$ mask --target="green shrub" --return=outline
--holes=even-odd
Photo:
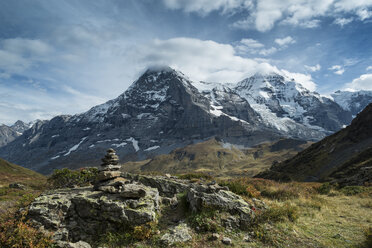
[[[346,186],[340,189],[340,191],[344,194],[348,196],[356,195],[367,191],[368,189],[367,187],[361,186]]]
[[[188,217],[188,221],[193,228],[198,231],[203,232],[219,232],[223,229],[219,223],[219,219],[216,210],[203,210],[203,211],[193,214],[192,215]]]
[[[98,173],[98,169],[96,168],[84,168],[77,170],[72,170],[65,168],[61,169],[56,169],[53,173],[48,179],[48,184],[53,188],[66,188],[78,186],[85,186],[90,184],[94,182],[96,177]]]
[[[258,214],[255,221],[256,224],[260,224],[266,222],[273,222],[271,223],[278,222],[283,222],[288,220],[293,222],[297,220],[299,216],[298,209],[295,205],[286,204],[282,206],[276,205],[274,205]]]
[[[222,186],[226,186],[228,187],[230,191],[234,192],[234,193],[242,196],[251,197],[249,198],[253,197],[256,198],[260,196],[260,192],[251,184],[250,184],[243,180],[245,179],[232,179],[234,180],[226,181],[221,181],[218,183]]]
[[[273,189],[268,189],[261,191],[261,196],[271,199],[276,200],[283,201],[291,199],[294,199],[299,197],[299,193],[291,188],[280,188],[282,189],[278,189],[272,190]]]
[[[324,183],[321,186],[316,189],[319,194],[321,194],[325,195],[329,194],[332,188],[332,185],[328,182]]]
[[[27,221],[25,219],[27,212],[25,211],[16,213],[8,213],[8,215],[1,217],[0,222],[0,247],[26,247],[39,248],[52,247],[54,242],[51,239],[51,237],[46,235],[35,228]]]
[[[157,230],[157,223],[153,222],[150,222],[139,226],[131,227],[127,226],[123,226],[119,228],[114,232],[107,232],[103,235],[100,235],[101,239],[99,242],[100,245],[110,248],[125,247],[137,241],[141,241],[149,239],[154,235]]]

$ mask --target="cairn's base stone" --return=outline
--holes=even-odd
[[[97,181],[103,181],[114,178],[119,177],[120,177],[121,173],[120,171],[100,171],[97,176]]]

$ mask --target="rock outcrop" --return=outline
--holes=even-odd
[[[75,245],[88,243],[93,247],[97,247],[97,238],[108,232],[113,232],[117,230],[132,230],[136,227],[158,222],[158,216],[162,209],[171,205],[178,206],[177,195],[182,192],[191,212],[198,212],[212,208],[225,212],[235,220],[234,227],[243,228],[255,217],[253,209],[265,209],[264,204],[256,199],[249,203],[230,191],[226,187],[222,187],[217,184],[196,183],[188,180],[183,180],[172,177],[134,175],[122,172],[119,178],[124,178],[125,182],[119,181],[121,186],[109,191],[101,186],[97,187],[67,188],[47,192],[39,196],[29,207],[28,218],[42,230],[47,233],[53,233],[53,238],[62,247],[81,247]],[[190,230],[186,223],[181,222],[165,231],[159,238],[160,242],[164,245],[186,242],[191,239]],[[103,170],[99,173],[102,176],[107,171]],[[115,153],[109,149],[110,154]]]

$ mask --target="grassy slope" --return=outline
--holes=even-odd
[[[222,237],[229,237],[232,241],[231,247],[304,247],[310,248],[319,247],[327,247],[340,248],[344,247],[367,248],[365,230],[372,227],[372,188],[362,187],[365,191],[356,195],[347,196],[339,190],[333,189],[326,195],[320,195],[316,189],[322,185],[318,183],[302,183],[298,182],[286,183],[281,183],[268,180],[245,178],[238,178],[229,180],[218,180],[221,184],[240,185],[248,191],[258,193],[256,197],[262,200],[272,209],[283,209],[280,213],[273,211],[266,220],[261,219],[257,226],[253,226],[248,231],[235,230],[229,230],[222,227],[218,232],[221,238],[213,242],[209,238],[213,232],[203,232],[192,229],[190,233],[192,237],[192,241],[174,247],[207,248],[226,247],[221,241]],[[159,234],[154,236],[151,241],[145,241],[124,247],[164,247],[155,242],[168,230],[169,225],[173,225],[173,219],[187,218],[188,214],[181,203],[181,209],[167,208],[160,215]],[[295,221],[291,220],[286,217],[287,209],[295,209]],[[241,192],[242,197],[250,202],[250,197]],[[251,238],[251,243],[243,240],[248,234]],[[202,217],[202,222],[211,221],[206,217]],[[211,218],[218,223],[218,218]],[[257,217],[262,213],[258,212]],[[278,216],[281,220],[277,220]]]
[[[0,158],[0,217],[7,212],[15,211],[21,200],[22,201],[26,201],[39,194],[44,188],[46,181],[46,177],[40,174],[30,170],[14,164],[8,162]],[[26,189],[24,190],[9,188],[9,184],[16,182],[20,183],[26,186]]]
[[[283,149],[278,149],[270,143],[265,143],[249,149],[244,149],[240,150],[233,146],[230,148],[224,148],[221,143],[213,139],[207,141],[187,146],[187,147],[177,149],[166,155],[160,155],[152,159],[138,162],[129,162],[124,164],[123,170],[136,173],[145,172],[156,172],[178,174],[194,172],[210,174],[217,177],[234,176],[252,176],[262,171],[271,166],[274,161],[282,161],[295,155],[300,150],[304,149],[309,144],[297,144],[291,145],[291,148],[287,147]]]
[[[40,174],[33,171],[14,164],[8,162],[0,158],[0,187],[5,186],[6,186],[10,183],[17,182],[28,185],[34,185],[46,180],[46,177]]]

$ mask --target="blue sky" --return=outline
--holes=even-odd
[[[0,0],[0,123],[10,124],[19,119],[26,121],[37,119],[48,119],[59,114],[75,114],[119,95],[150,65],[169,65],[183,72],[193,80],[228,82],[237,82],[257,72],[279,72],[293,77],[305,86],[322,94],[329,94],[339,89],[372,90],[372,0],[293,0],[287,1],[269,0],[119,0]]]

